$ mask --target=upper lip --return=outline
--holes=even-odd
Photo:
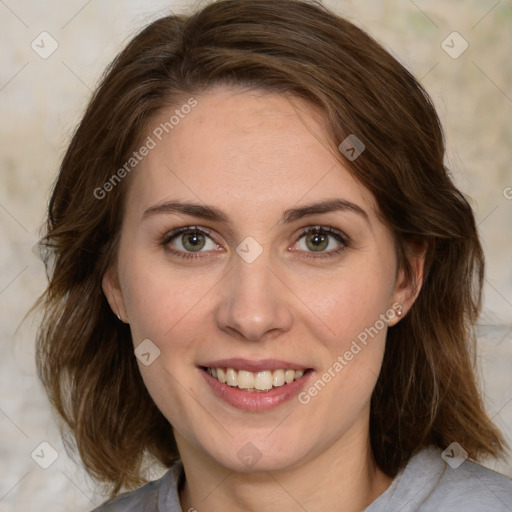
[[[305,370],[310,368],[300,364],[274,359],[250,360],[242,358],[230,358],[228,359],[223,359],[205,363],[200,366],[212,368],[230,368],[247,371],[256,372],[267,370],[288,369],[299,370]]]

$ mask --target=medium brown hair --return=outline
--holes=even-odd
[[[169,467],[179,456],[169,423],[154,404],[143,383],[133,351],[129,327],[116,320],[103,293],[101,283],[104,272],[115,259],[128,179],[118,182],[99,200],[96,193],[128,159],[157,111],[218,84],[293,94],[322,109],[329,128],[329,144],[352,174],[374,195],[383,221],[390,227],[396,244],[398,264],[413,278],[406,251],[407,242],[413,239],[427,243],[423,284],[418,297],[405,318],[389,329],[383,364],[372,398],[370,425],[371,445],[377,465],[393,477],[417,449],[432,444],[444,449],[455,440],[474,458],[500,455],[505,447],[501,434],[487,417],[474,376],[474,336],[472,327],[480,311],[484,261],[472,210],[462,193],[455,187],[443,161],[445,151],[442,129],[431,100],[413,76],[365,32],[316,3],[291,0],[222,0],[206,6],[191,16],[169,16],[156,20],[135,37],[109,66],[68,147],[50,200],[44,244],[54,259],[48,287],[42,299],[44,317],[38,337],[37,366],[51,401],[73,433],[80,456],[89,472],[101,481],[113,484],[113,493],[143,484],[142,460],[146,453]],[[351,133],[364,142],[365,151],[354,161],[347,161],[336,147]]]

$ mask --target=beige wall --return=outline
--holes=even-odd
[[[31,252],[41,222],[50,187],[68,139],[100,74],[131,33],[172,6],[191,5],[186,2],[143,1],[27,0],[6,0],[0,3],[0,27],[4,46],[1,53],[0,79],[1,137],[0,162],[0,222],[2,241],[0,248],[0,511],[58,511],[87,511],[102,500],[82,473],[67,457],[36,377],[33,359],[34,326],[29,319],[15,332],[25,313],[46,284],[41,264]],[[487,256],[487,273],[484,314],[481,319],[479,360],[483,369],[483,383],[490,413],[512,441],[512,174],[511,170],[512,58],[512,2],[502,0],[442,0],[381,0],[349,1],[333,0],[324,2],[368,30],[419,77],[437,106],[447,133],[447,161],[460,187],[472,198]],[[29,455],[43,441],[51,443],[59,457],[46,471],[34,463]],[[442,49],[441,42],[455,30],[468,42],[468,49],[455,60]],[[52,40],[36,37],[45,30],[58,42],[58,49],[45,60],[30,47],[33,39],[42,53],[51,49]],[[511,461],[495,466],[512,476]],[[462,47],[451,35],[452,54]]]

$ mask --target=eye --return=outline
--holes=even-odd
[[[306,229],[300,234],[294,247],[289,250],[303,252],[305,257],[319,258],[336,256],[342,252],[350,246],[350,240],[346,235],[339,231],[329,227],[319,226],[314,226]],[[201,253],[209,251],[222,251],[221,246],[214,241],[210,234],[206,229],[195,226],[186,226],[168,232],[164,237],[161,244],[167,251],[179,257],[186,259],[201,258]]]
[[[308,253],[306,257],[328,257],[337,255],[350,246],[349,238],[339,231],[332,228],[321,226],[316,226],[308,228],[301,233],[296,243],[297,248],[291,249],[294,251],[298,250]]]
[[[188,226],[176,229],[166,234],[161,244],[170,252],[184,258],[189,258],[202,257],[194,254],[212,250],[217,252],[221,247],[213,240],[208,232],[200,228],[193,226]]]

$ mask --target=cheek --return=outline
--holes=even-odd
[[[323,321],[315,323],[313,335],[318,345],[322,344],[322,364],[319,368],[315,379],[300,397],[300,403],[310,407],[309,411],[315,411],[314,417],[319,429],[323,428],[321,418],[329,417],[337,427],[332,427],[333,436],[340,429],[348,429],[353,418],[358,417],[368,405],[379,374],[384,353],[387,330],[386,313],[389,309],[389,299],[393,281],[379,273],[361,271],[349,273],[337,283],[324,288],[324,293],[317,293],[309,297],[316,305],[318,315]],[[315,327],[320,324],[328,326],[328,330],[324,327]]]
[[[370,258],[362,258],[345,268],[339,273],[336,279],[326,279],[320,282],[312,283],[305,282],[305,289],[308,290],[303,300],[322,321],[324,327],[323,331],[331,334],[327,337],[332,348],[342,349],[366,329],[372,327],[378,321],[379,330],[382,330],[381,317],[389,308],[394,286],[392,265],[387,265]]]
[[[202,275],[196,272],[191,276],[192,270],[188,269],[178,270],[171,270],[171,266],[160,257],[158,261],[153,257],[138,256],[132,253],[134,257],[126,262],[123,268],[124,279],[123,294],[127,314],[135,343],[140,339],[148,338],[158,340],[163,340],[170,337],[182,324],[186,324],[197,307],[201,305],[201,300],[215,283],[214,275]]]
[[[390,308],[390,301],[394,288],[394,260],[383,255],[377,256],[367,254],[353,261],[341,272],[338,280],[325,282],[322,292],[309,293],[309,298],[315,305],[315,311],[329,329],[319,328],[313,335],[322,341],[325,349],[322,368],[317,378],[326,383],[326,393],[322,392],[324,398],[317,403],[315,407],[339,411],[338,421],[343,421],[343,414],[357,414],[363,404],[368,402],[379,374],[384,353],[387,328],[386,314]],[[311,389],[311,394],[306,389],[305,402],[314,396],[317,389]],[[322,390],[324,384],[320,383],[316,387]]]

